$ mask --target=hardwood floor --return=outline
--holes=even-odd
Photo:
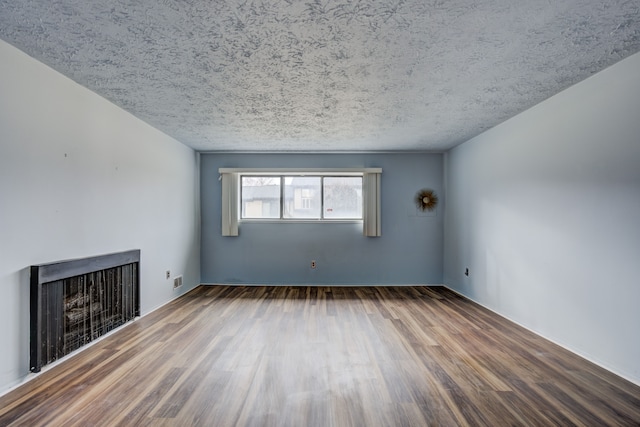
[[[129,325],[8,394],[0,398],[0,426],[96,426],[111,425],[192,426],[455,426],[640,425],[640,388],[527,331],[444,288],[414,287],[343,288],[339,287],[218,287],[201,287]]]

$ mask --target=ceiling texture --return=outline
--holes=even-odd
[[[623,0],[309,0],[0,0],[0,38],[185,144],[199,151],[338,151],[401,150],[442,151],[463,142],[630,55],[640,51],[640,2]]]

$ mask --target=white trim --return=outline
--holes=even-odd
[[[224,154],[239,155],[253,154],[272,155],[297,155],[301,154],[306,155],[312,154],[327,155],[348,155],[353,154],[357,155],[378,154],[442,154],[448,151],[448,149],[410,149],[406,150],[323,150],[272,150],[268,151],[262,150],[196,150],[198,153],[218,155]]]
[[[238,222],[241,223],[261,223],[284,224],[313,224],[322,223],[345,224],[363,224],[363,219],[325,219],[293,218],[280,219],[272,218],[240,218]]]
[[[382,173],[382,168],[219,168],[219,174],[256,174],[281,175],[288,174],[303,175],[310,174],[333,175],[339,176],[344,175],[362,175],[366,173]]]
[[[409,283],[405,284],[401,283],[360,283],[312,283],[284,283],[280,282],[274,283],[246,283],[201,283],[200,286],[209,287],[218,286],[241,287],[257,287],[261,286],[268,287],[364,287],[368,288],[385,287],[446,287],[442,284],[429,284]]]
[[[361,220],[363,225],[363,235],[369,237],[381,237],[381,208],[380,204],[381,198],[380,193],[382,168],[219,168],[220,179],[222,183],[222,236],[239,236],[238,223],[248,219],[240,219],[240,175],[266,175],[283,176],[287,175],[304,176],[308,175],[331,176],[363,176],[363,216]],[[269,222],[276,221],[284,223],[305,222],[321,222],[328,223],[341,221],[350,219],[320,219],[316,220],[294,219],[266,219],[255,219],[255,222]],[[354,219],[355,222],[361,219]]]
[[[448,285],[444,284],[443,286],[454,293],[470,301],[520,327],[527,330],[533,334],[546,340],[580,357],[585,360],[598,366],[603,369],[628,381],[640,387],[640,383],[636,381],[636,379],[631,376],[631,373],[621,372],[613,367],[606,364],[563,343],[547,336],[513,319],[506,315],[501,313],[490,307],[452,288]]]

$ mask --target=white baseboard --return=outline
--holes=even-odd
[[[256,286],[290,286],[313,287],[415,287],[419,286],[430,287],[440,287],[445,286],[442,284],[389,284],[383,283],[377,284],[365,283],[361,284],[341,283],[294,283],[296,284],[288,283],[202,283],[201,286],[249,286],[247,287]]]
[[[463,294],[456,290],[446,285],[442,285],[447,289],[464,298],[474,302],[482,307],[503,318],[527,330],[532,333],[549,341],[556,345],[584,359],[617,376],[638,386],[640,386],[640,382],[629,375],[623,373],[588,355],[586,355],[564,344],[544,335],[493,309],[478,301]]]

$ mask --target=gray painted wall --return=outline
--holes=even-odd
[[[201,158],[202,242],[202,283],[294,284],[441,284],[443,259],[443,202],[431,216],[418,216],[412,200],[415,193],[423,187],[431,187],[439,194],[442,202],[443,156],[438,154],[203,154]],[[382,237],[363,237],[362,224],[256,223],[241,223],[239,237],[221,237],[221,189],[218,172],[219,167],[274,168],[378,167],[382,167]],[[317,260],[317,269],[310,269],[310,260]]]
[[[640,384],[640,283],[638,276],[640,254],[640,77],[640,54],[636,54],[449,152],[446,159],[445,284],[478,302],[593,361],[635,382]],[[465,266],[471,268],[469,277],[463,276]]]
[[[96,255],[130,249],[141,249],[141,312],[145,314],[191,288],[199,283],[198,174],[196,153],[190,149],[0,40],[0,207],[0,354],[0,393],[32,375],[29,370],[29,265]],[[174,292],[171,280],[165,280],[165,270],[184,276],[183,288]]]

